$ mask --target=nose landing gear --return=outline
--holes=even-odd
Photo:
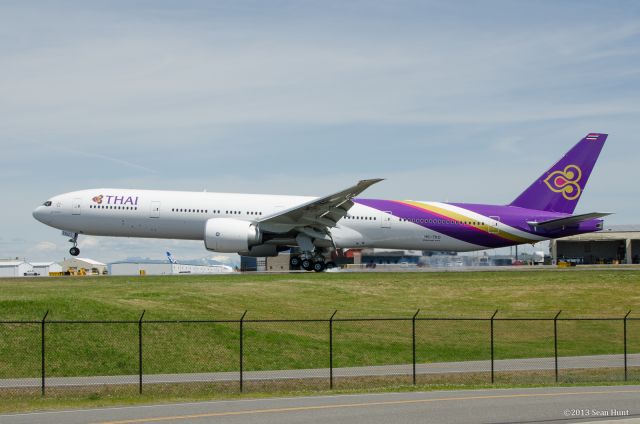
[[[73,243],[73,247],[71,248],[70,248],[69,252],[71,256],[77,256],[80,254],[80,250],[77,246],[77,243],[78,233],[74,233],[74,234],[73,238],[69,239],[69,242]]]

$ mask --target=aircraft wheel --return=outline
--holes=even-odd
[[[304,270],[309,271],[313,270],[314,263],[309,259],[303,259],[301,263],[301,266]]]
[[[291,268],[296,268],[300,267],[301,263],[300,257],[298,256],[291,256],[290,260],[290,264]]]
[[[80,249],[76,247],[72,247],[69,251],[70,255],[74,256],[78,256],[80,253]]]
[[[316,272],[320,272],[324,271],[326,267],[324,262],[320,261],[316,262],[314,262],[313,266],[313,270]]]

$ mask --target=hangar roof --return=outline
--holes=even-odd
[[[102,266],[106,266],[106,264],[100,262],[92,259],[86,258],[82,258],[77,257],[73,258],[69,258],[73,260],[74,259],[80,261],[85,262],[92,265]]]
[[[640,232],[640,224],[637,224],[633,225],[614,225],[604,228],[602,232]]]
[[[634,240],[640,240],[640,225],[615,225],[613,226],[605,227],[602,231],[591,233],[577,235],[556,239],[559,241],[596,241],[619,240],[633,239]]]
[[[18,266],[25,263],[24,261],[0,261],[0,267],[14,266]]]

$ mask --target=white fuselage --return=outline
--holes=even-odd
[[[50,206],[40,206],[33,212],[36,219],[52,227],[80,234],[102,236],[159,238],[168,239],[203,240],[207,220],[214,218],[233,218],[246,221],[256,221],[275,213],[314,199],[313,197],[228,193],[192,192],[114,189],[93,189],[66,193],[50,199]],[[370,247],[396,249],[469,251],[479,249],[483,247],[451,237],[370,207],[356,203],[348,212],[348,218],[342,218],[331,232],[336,248],[355,248]],[[488,220],[480,214],[477,219]],[[495,225],[503,225],[496,221]]]

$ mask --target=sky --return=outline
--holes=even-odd
[[[62,260],[70,246],[61,233],[34,220],[30,212],[52,195],[80,189],[103,187],[312,195],[324,195],[349,186],[362,178],[387,178],[368,190],[362,197],[507,204],[583,136],[591,131],[611,134],[575,212],[613,212],[606,225],[639,224],[640,143],[640,2],[631,1],[286,1],[233,1],[114,1],[0,2],[0,258],[23,257],[29,260]],[[203,242],[96,237],[80,237],[81,255],[106,262],[137,256],[161,259],[169,249],[177,259],[225,258],[205,250]]]

